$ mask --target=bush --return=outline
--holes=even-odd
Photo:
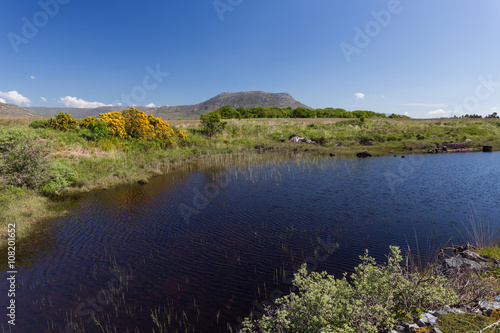
[[[114,111],[112,112],[99,114],[102,120],[107,123],[108,128],[110,131],[111,135],[115,136],[119,138],[125,138],[128,136],[125,127],[125,120],[121,112]]]
[[[50,148],[48,144],[40,139],[34,134],[25,132],[18,130],[0,130],[0,176],[7,184],[17,186],[25,186],[29,188],[37,188],[46,177],[48,169],[48,163],[45,158],[50,152]]]
[[[245,319],[243,332],[343,332],[374,332],[387,331],[393,328],[399,318],[415,317],[426,307],[452,303],[457,299],[456,294],[444,288],[445,277],[412,272],[399,266],[403,259],[398,247],[391,247],[387,265],[381,266],[376,264],[375,260],[366,254],[361,257],[362,262],[350,277],[352,282],[347,282],[346,273],[342,279],[336,279],[326,273],[308,273],[304,264],[296,275],[293,284],[299,290],[277,300],[277,309],[268,309],[268,314],[257,320]]]
[[[91,132],[89,139],[93,141],[100,141],[100,140],[108,137],[112,133],[108,127],[108,123],[100,119],[96,119],[95,117],[85,117],[80,123],[80,127],[83,128],[89,129]]]
[[[50,196],[59,195],[60,191],[69,186],[74,185],[77,181],[77,176],[76,172],[71,169],[67,166],[59,162],[53,162],[50,166],[47,179],[46,179],[45,183],[40,186],[39,190],[43,195]]]
[[[161,118],[151,115],[147,116],[144,112],[136,109],[132,107],[121,112],[100,113],[101,119],[96,119],[86,118],[81,122],[88,128],[92,122],[102,120],[107,126],[111,135],[121,138],[129,138],[144,142],[156,140],[162,140],[167,142],[171,146],[175,144],[173,138],[177,137],[183,140],[187,139],[187,134],[183,131],[179,131],[175,133],[168,123]],[[166,144],[160,144],[163,146]]]
[[[215,112],[211,112],[209,113],[200,115],[200,119],[203,127],[203,132],[207,135],[211,137],[216,134],[223,131],[227,124],[227,122],[222,122],[221,120],[221,116],[219,113]]]
[[[76,128],[78,124],[77,120],[71,117],[71,114],[60,112],[61,113],[57,114],[55,118],[53,118],[49,119],[49,127],[51,127],[58,130],[65,131],[72,130],[76,129]]]
[[[52,127],[51,124],[54,120],[52,118],[49,118],[45,119],[39,119],[34,121],[29,124],[30,127],[36,129],[43,128],[41,129]]]

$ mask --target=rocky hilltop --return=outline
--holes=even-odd
[[[36,118],[43,117],[42,115],[34,113],[31,112],[26,109],[14,104],[12,104],[0,103],[0,118]]]
[[[211,112],[225,105],[230,105],[235,109],[239,107],[248,108],[260,106],[267,107],[279,107],[283,108],[288,107],[296,108],[298,107],[311,108],[294,99],[289,93],[270,93],[263,91],[246,91],[244,92],[224,92],[204,102],[193,105],[169,106],[164,106],[150,109],[149,112],[167,119],[185,118],[186,119],[199,117],[203,113]]]
[[[191,119],[198,118],[201,114],[213,111],[223,106],[230,105],[235,109],[239,107],[248,108],[261,106],[266,107],[278,107],[283,108],[290,107],[294,108],[301,107],[311,109],[310,107],[297,101],[288,93],[271,93],[263,91],[245,91],[243,92],[224,92],[206,101],[192,105],[166,106],[156,107],[152,108],[143,106],[136,106],[136,108],[145,112],[156,116],[160,116],[165,119],[176,119],[180,118],[187,119]],[[100,113],[104,113],[114,111],[121,111],[131,106],[104,106],[106,107],[90,108],[47,107],[26,107],[28,112],[35,113],[48,116],[52,116],[61,112],[69,113],[75,118],[84,118],[88,116],[93,116],[97,117]]]

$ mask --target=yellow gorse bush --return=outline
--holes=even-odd
[[[154,127],[149,123],[147,115],[142,111],[135,109],[134,107],[121,111],[125,121],[125,130],[128,136],[135,139],[139,141],[149,141],[155,138],[155,134]]]
[[[95,123],[96,119],[95,117],[88,116],[81,120],[79,126],[83,128],[89,128],[89,126],[93,123]]]
[[[183,140],[187,140],[187,136],[186,132],[179,129],[178,129],[176,133],[176,136],[181,139]]]
[[[111,134],[120,138],[131,138],[140,141],[149,141],[155,139],[165,140],[169,139],[169,145],[172,146],[176,143],[171,139],[176,137],[183,140],[187,140],[187,136],[185,132],[181,130],[174,131],[166,121],[162,120],[162,118],[151,115],[147,116],[143,111],[136,109],[134,107],[119,112],[114,111],[109,113],[100,113],[100,119],[107,123]],[[94,117],[88,117],[81,121],[84,125],[96,120]]]
[[[159,117],[154,117],[153,115],[149,115],[148,118],[149,123],[153,126],[156,138],[161,139],[166,139],[171,137],[175,134],[173,130],[166,121],[164,121]]]
[[[129,136],[126,131],[125,126],[125,120],[121,112],[114,111],[107,113],[100,113],[99,115],[103,121],[107,123],[110,131],[111,135],[116,136],[120,138],[125,138]]]

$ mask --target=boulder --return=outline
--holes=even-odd
[[[489,310],[491,309],[496,310],[500,309],[500,302],[492,301],[481,301],[478,303],[482,310]]]
[[[483,152],[492,152],[493,150],[492,151],[492,146],[483,146]]]
[[[430,312],[426,312],[422,314],[416,323],[419,327],[429,326],[433,326],[436,325],[437,321],[437,317],[430,313]]]
[[[364,152],[357,153],[356,156],[360,158],[371,157],[372,157],[372,155],[366,151],[362,151]]]
[[[290,142],[295,143],[299,143],[306,142],[306,139],[298,136],[292,136],[289,140]]]

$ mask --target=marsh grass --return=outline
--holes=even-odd
[[[471,212],[468,218],[468,223],[466,226],[466,231],[474,246],[478,249],[482,249],[489,248],[494,249],[496,244],[498,245],[500,233],[500,224],[492,219],[490,218],[485,218],[481,217],[474,206],[472,204]]]

